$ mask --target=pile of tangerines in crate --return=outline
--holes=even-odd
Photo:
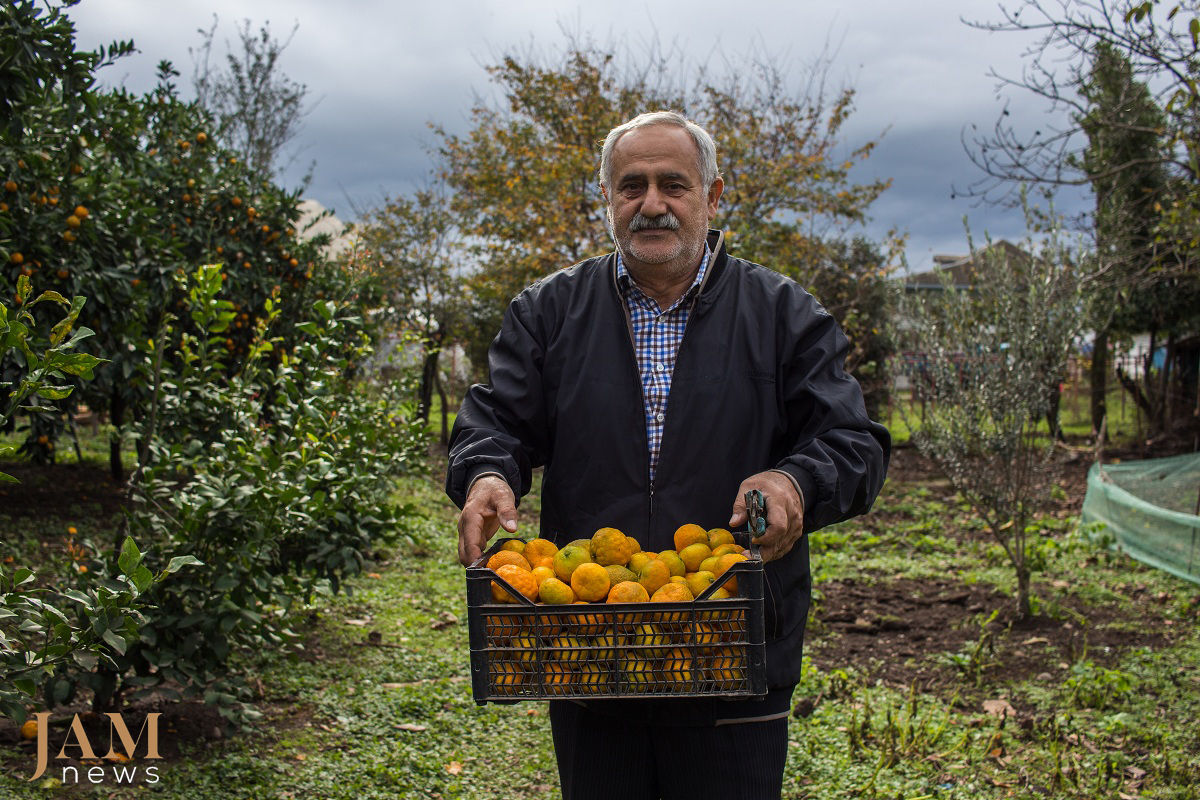
[[[532,602],[555,606],[576,603],[685,602],[694,600],[733,565],[748,558],[743,548],[735,543],[733,534],[723,529],[706,530],[696,524],[684,524],[673,535],[674,549],[644,553],[636,539],[610,527],[601,528],[589,539],[578,539],[560,548],[547,539],[537,538],[527,543],[517,539],[507,540],[485,565]],[[721,599],[737,595],[736,576],[730,576],[708,598]],[[515,603],[520,601],[499,583],[491,583],[492,598],[499,603]]]

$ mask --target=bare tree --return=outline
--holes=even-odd
[[[1031,612],[1031,575],[1037,560],[1037,541],[1029,539],[1030,522],[1049,497],[1055,465],[1053,437],[1040,428],[1056,401],[1054,389],[1064,370],[1069,348],[1083,320],[1074,255],[1053,232],[1037,253],[1027,241],[1028,252],[992,246],[972,251],[971,289],[956,289],[947,275],[941,290],[906,293],[899,301],[897,338],[905,349],[922,354],[908,366],[910,380],[924,392],[929,403],[919,419],[907,420],[917,447],[940,466],[962,497],[974,507],[990,536],[1003,547],[1016,574],[1018,615],[1026,618]]]
[[[197,49],[188,48],[194,63],[193,86],[199,103],[216,117],[231,149],[240,152],[248,165],[268,176],[291,165],[297,157],[295,153],[285,155],[284,148],[298,135],[309,109],[304,106],[308,91],[306,85],[294,81],[281,71],[280,61],[282,54],[292,41],[299,26],[296,22],[285,40],[272,37],[269,23],[264,23],[257,34],[251,32],[251,20],[245,19],[237,30],[238,42],[236,47],[227,40],[221,68],[213,65],[214,49],[218,20],[215,14],[209,30],[198,29],[203,41]]]

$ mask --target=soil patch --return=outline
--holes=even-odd
[[[39,466],[24,462],[6,462],[0,465],[0,470],[18,479],[20,483],[0,483],[0,513],[16,518],[59,518],[78,515],[108,520],[121,512],[126,496],[124,484],[113,480],[108,469],[94,464],[71,462],[48,466]]]

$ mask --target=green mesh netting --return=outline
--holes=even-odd
[[[1200,484],[1200,453],[1183,456],[1122,464],[1095,465],[1090,469],[1082,517],[1085,523],[1103,523],[1115,540],[1115,545],[1136,559],[1196,583],[1200,583],[1200,516],[1196,514]]]

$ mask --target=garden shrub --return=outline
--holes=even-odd
[[[303,335],[289,351],[268,334],[278,312],[271,299],[239,370],[230,374],[226,333],[237,312],[221,294],[222,268],[210,264],[181,279],[191,306],[187,329],[168,318],[150,346],[142,376],[151,397],[139,445],[139,465],[131,480],[130,532],[147,545],[146,564],[153,569],[186,552],[205,563],[157,588],[136,640],[112,665],[100,664],[95,671],[63,669],[63,678],[95,691],[95,703],[103,708],[123,697],[203,698],[218,704],[229,721],[253,716],[243,704],[247,691],[232,663],[235,653],[263,653],[297,641],[291,613],[317,595],[339,591],[345,579],[359,572],[374,548],[395,538],[414,509],[392,501],[396,476],[422,467],[427,438],[423,426],[400,397],[411,396],[411,385],[393,384],[374,387],[359,379],[351,364],[361,363],[370,350],[361,322],[331,301],[315,302],[311,319],[297,325]],[[87,575],[104,576],[118,572],[111,556],[97,558]]]

